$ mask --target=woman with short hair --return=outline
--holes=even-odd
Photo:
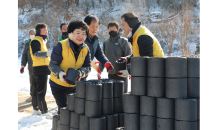
[[[60,108],[65,107],[67,106],[66,101],[67,103],[67,95],[70,93],[75,93],[76,89],[76,85],[72,85],[68,83],[68,81],[63,77],[66,75],[68,68],[73,68],[79,70],[79,79],[87,76],[91,70],[91,55],[88,47],[84,42],[87,36],[89,31],[88,27],[86,23],[80,20],[71,21],[68,27],[68,38],[64,40],[58,42],[58,43],[53,49],[49,66],[50,72],[51,70],[50,82],[49,82],[51,87],[52,93],[55,99],[58,106],[58,114],[60,114]]]

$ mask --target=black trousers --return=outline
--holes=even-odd
[[[58,114],[60,114],[60,108],[65,107],[67,107],[67,95],[71,93],[75,93],[76,89],[68,90],[66,90],[52,86],[50,85],[52,93],[56,101],[56,103],[58,106]]]
[[[34,89],[32,89],[34,85],[34,79],[32,71],[29,71],[29,75],[30,89],[30,94],[32,97],[32,90]]]
[[[32,101],[33,109],[36,110],[40,110],[42,114],[47,113],[48,111],[47,105],[45,99],[46,92],[47,88],[47,75],[37,75],[32,76],[34,77],[34,84],[32,90]]]
[[[126,78],[120,77],[116,74],[108,74],[108,77],[109,79],[120,80],[124,81],[124,93],[127,93],[128,83],[128,77]]]

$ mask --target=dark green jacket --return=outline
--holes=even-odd
[[[26,43],[22,53],[22,56],[21,65],[25,67],[28,62],[28,70],[32,72],[32,59],[30,53],[29,45],[30,43],[30,38],[27,43]]]

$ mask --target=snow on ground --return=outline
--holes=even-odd
[[[32,115],[28,114],[18,113],[18,130],[51,130],[52,128],[52,120],[48,119],[44,119],[46,118],[43,116]],[[23,74],[20,74],[21,58],[20,56],[18,59],[17,74],[18,72],[18,91],[20,91],[25,92],[29,94],[30,89],[29,82],[29,77],[28,70],[27,66],[25,67],[24,72]],[[96,71],[93,69],[91,69],[91,71],[88,77],[87,76],[88,81],[90,79],[97,79]],[[49,79],[48,77],[47,87],[47,91],[46,96],[51,95],[52,95],[49,83]],[[102,73],[102,78],[107,78],[108,72],[107,74],[106,69],[104,69],[104,70]],[[128,85],[128,89],[130,92],[130,85],[131,83],[129,79]]]

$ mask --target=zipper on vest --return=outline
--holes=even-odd
[[[45,64],[46,62],[45,57],[44,59]]]

